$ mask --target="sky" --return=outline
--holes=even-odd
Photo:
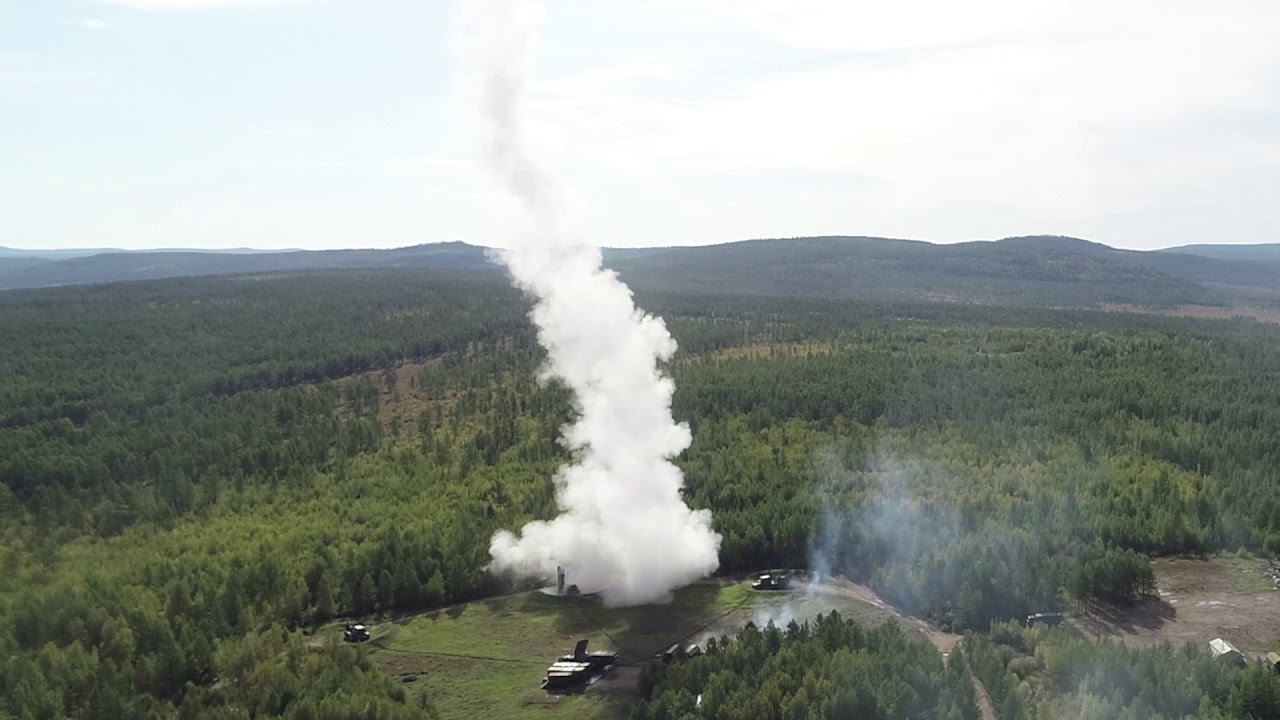
[[[1137,250],[1193,243],[1280,242],[1280,3],[1271,0],[998,0],[887,2],[796,0],[549,0],[527,120],[541,156],[570,189],[577,222],[596,244],[615,246],[681,245],[821,234],[873,235],[950,242],[1028,234],[1064,234]],[[521,232],[521,214],[482,164],[477,119],[459,68],[464,34],[458,3],[429,0],[0,0],[0,245],[26,248],[117,247],[298,248],[387,247],[455,240],[503,247]]]

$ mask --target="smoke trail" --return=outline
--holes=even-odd
[[[491,571],[551,579],[558,564],[567,568],[568,580],[587,592],[601,591],[606,604],[625,605],[667,600],[672,591],[716,570],[720,537],[712,531],[709,511],[691,511],[680,497],[683,475],[669,460],[689,446],[689,427],[674,422],[670,409],[674,386],[658,366],[677,349],[662,320],[636,309],[629,289],[612,272],[602,268],[599,249],[587,245],[566,219],[564,195],[555,177],[537,163],[525,130],[523,108],[544,10],[535,0],[486,0],[466,3],[467,57],[489,134],[488,159],[496,175],[528,210],[531,230],[500,256],[516,284],[535,299],[531,316],[548,356],[544,376],[562,380],[573,392],[578,418],[563,430],[563,441],[575,458],[557,473],[557,501],[562,513],[550,522],[529,522],[518,535],[502,530],[491,539]]]

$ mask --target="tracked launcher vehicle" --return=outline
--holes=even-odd
[[[607,651],[587,652],[588,640],[584,639],[578,642],[572,654],[563,656],[548,668],[541,687],[550,692],[572,690],[584,686],[616,664],[617,660],[617,653]]]

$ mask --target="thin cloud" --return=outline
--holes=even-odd
[[[270,6],[290,4],[296,4],[306,0],[98,0],[102,4],[144,11],[192,11],[261,6]]]
[[[577,189],[584,227],[600,242],[631,246],[839,232],[953,240],[1045,231],[1083,236],[1128,247],[1276,239],[1280,208],[1270,197],[1280,178],[1280,6],[1273,0],[1128,0],[972,0],[959,9],[944,0],[878,4],[843,0],[651,0],[623,3],[558,0],[551,5],[526,122]],[[299,0],[89,0],[88,9],[65,15],[69,43],[57,53],[0,52],[0,89],[22,104],[3,116],[3,145],[52,159],[43,186],[16,169],[0,175],[8,203],[0,203],[0,223],[18,240],[109,234],[117,245],[167,244],[165,238],[196,233],[205,243],[343,245],[353,236],[376,236],[381,245],[463,237],[495,245],[518,232],[518,213],[491,190],[465,150],[476,128],[466,93],[447,81],[449,8],[470,1],[393,3],[371,20],[364,3]],[[325,32],[298,33],[264,79],[258,61],[279,44],[278,27],[257,20],[280,11]],[[71,220],[58,212],[69,186],[98,195],[113,178],[118,201]],[[182,194],[222,176],[255,178],[255,191],[206,198]],[[193,152],[172,163],[170,149],[196,129],[220,137],[219,152]],[[102,54],[88,39],[131,30],[130,53]],[[232,35],[249,51],[207,69]],[[182,212],[136,206],[134,195],[170,198]],[[188,27],[129,25],[144,16],[179,18]],[[106,19],[115,26],[96,35],[76,24],[77,17]],[[159,140],[108,164],[138,139],[137,125]],[[179,31],[202,52],[174,53],[171,44]],[[214,16],[234,20],[205,35],[200,21]],[[333,158],[336,169],[318,170],[315,158]],[[119,166],[137,172],[122,183]],[[96,152],[70,152],[91,141]]]
[[[1015,12],[1019,3],[983,0],[987,7],[1011,9],[997,25],[952,14],[944,3],[923,21],[916,11],[853,11],[844,3],[802,0],[800,13],[778,11],[776,3],[727,2],[718,14],[701,4],[694,20],[739,43],[751,38],[769,49],[777,66],[720,78],[723,61],[712,52],[667,77],[703,82],[717,92],[691,98],[632,82],[627,58],[547,77],[534,89],[532,120],[564,153],[575,174],[601,179],[587,187],[587,204],[613,220],[637,205],[635,196],[611,206],[609,193],[592,192],[623,176],[637,185],[660,176],[670,189],[683,179],[687,189],[717,187],[713,200],[689,205],[715,208],[687,223],[689,233],[715,232],[715,238],[813,231],[819,221],[890,235],[951,238],[1016,234],[1021,226],[1044,226],[1139,245],[1163,241],[1167,227],[1122,220],[1160,207],[1184,209],[1240,184],[1244,170],[1265,176],[1280,169],[1265,151],[1276,142],[1262,121],[1279,107],[1274,100],[1280,65],[1270,40],[1280,14],[1259,3],[1245,16],[1209,8],[1166,15],[1150,5],[1112,14],[1103,26],[1054,2],[1036,2],[1037,13]],[[727,210],[731,185],[767,188],[769,212]],[[834,187],[829,205],[809,207],[813,194],[778,190],[802,185],[806,177]]]
[[[39,91],[81,90],[94,87],[99,79],[93,72],[42,68],[29,63],[0,56],[0,88]]]

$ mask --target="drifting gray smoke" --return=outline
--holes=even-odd
[[[558,518],[526,524],[517,535],[503,530],[492,537],[490,571],[547,579],[554,578],[557,564],[566,567],[570,581],[586,592],[600,592],[608,605],[629,605],[668,600],[672,591],[713,572],[718,566],[719,536],[712,531],[710,512],[690,510],[681,499],[682,472],[669,460],[687,448],[691,439],[687,425],[674,423],[670,408],[674,385],[659,368],[677,349],[662,320],[636,309],[630,291],[612,272],[602,268],[601,253],[570,228],[557,179],[536,162],[524,127],[523,104],[531,78],[544,8],[534,0],[483,0],[465,3],[466,57],[489,136],[487,158],[499,180],[519,199],[529,215],[530,231],[500,255],[516,285],[535,299],[531,316],[548,356],[543,375],[563,381],[573,393],[578,418],[564,429],[562,440],[575,459],[556,474]]]

